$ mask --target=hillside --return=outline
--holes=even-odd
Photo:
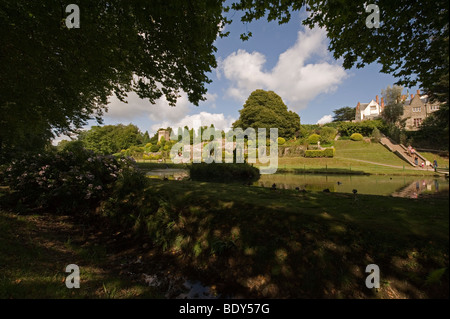
[[[430,170],[415,169],[407,163],[378,143],[357,142],[349,140],[339,140],[334,142],[336,153],[334,158],[315,158],[293,157],[279,157],[279,170],[308,171],[314,171],[318,173],[357,173],[380,174],[407,175],[429,175],[434,173]],[[441,160],[440,167],[448,166],[448,159],[446,163]]]

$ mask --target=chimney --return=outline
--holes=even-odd
[[[411,96],[411,101],[413,99],[414,95],[412,93]]]
[[[406,95],[402,95],[401,98],[402,101],[406,100]]]
[[[376,103],[379,104],[379,98],[377,94],[376,97]]]
[[[384,109],[384,99],[385,98],[381,97],[381,109]]]
[[[420,90],[418,89],[417,91],[417,95],[421,96],[420,95]]]

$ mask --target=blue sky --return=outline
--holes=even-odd
[[[127,105],[111,97],[108,113],[104,117],[104,124],[136,124],[144,133],[147,129],[152,136],[159,127],[193,126],[195,120],[200,120],[202,125],[214,123],[216,128],[227,129],[239,116],[239,112],[250,93],[256,89],[272,90],[279,94],[289,109],[299,113],[302,124],[312,124],[329,121],[335,109],[346,106],[355,107],[358,102],[370,102],[377,95],[381,96],[381,90],[393,85],[396,79],[390,75],[380,73],[381,65],[372,64],[360,69],[343,70],[341,61],[335,60],[327,49],[328,43],[325,31],[317,28],[312,30],[304,27],[301,23],[304,13],[294,13],[289,23],[282,25],[264,20],[246,24],[240,23],[239,14],[230,11],[228,16],[233,18],[233,23],[226,26],[225,31],[230,31],[230,36],[216,39],[218,68],[208,74],[213,83],[207,85],[207,100],[197,107],[189,103],[185,94],[181,96],[176,107],[170,107],[163,98],[153,105],[131,93]],[[239,34],[250,31],[254,34],[248,41],[242,41]],[[415,92],[418,87],[408,89],[410,93]],[[91,121],[88,127],[97,123]]]

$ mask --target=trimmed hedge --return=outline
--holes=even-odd
[[[306,150],[305,153],[305,157],[313,158],[320,157],[334,157],[335,153],[335,148],[327,148],[323,150]]]
[[[354,133],[359,133],[364,136],[370,136],[375,127],[376,128],[383,132],[384,126],[383,121],[379,120],[365,120],[367,121],[355,122],[341,122],[339,126],[338,125],[338,130],[341,136],[350,136]]]
[[[362,141],[364,139],[362,135],[358,133],[353,133],[350,137],[351,140],[356,141]]]

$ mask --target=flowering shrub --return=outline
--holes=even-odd
[[[78,149],[74,151],[64,151],[60,153],[39,154],[25,159],[13,161],[10,165],[5,168],[2,182],[10,187],[17,201],[29,208],[41,208],[53,210],[59,212],[81,212],[96,205],[110,194],[115,183],[126,172],[135,170],[132,159],[123,158],[117,159],[112,156],[106,156],[96,155],[92,152],[84,149]]]

